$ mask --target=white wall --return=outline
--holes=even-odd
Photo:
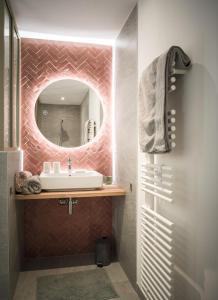
[[[19,151],[12,151],[6,152],[0,151],[0,300],[12,300],[19,274],[23,255],[23,215],[23,207],[17,204],[14,196],[15,190],[15,186],[14,177],[16,172],[21,170],[22,153]]]
[[[117,255],[119,261],[132,284],[136,286],[136,203],[137,181],[137,8],[135,8],[124,25],[116,40],[115,47],[115,63],[114,67],[116,81],[115,92],[115,142],[116,146],[115,161],[115,165],[116,183],[124,187],[127,192],[126,197],[116,198],[113,202],[113,230],[116,241]],[[134,297],[128,299],[134,299]]]
[[[175,250],[175,261],[180,271],[184,272],[185,277],[180,273],[175,272],[175,300],[193,300],[198,299],[213,300],[218,299],[218,167],[218,84],[218,1],[214,0],[157,0],[153,1],[145,0],[139,0],[138,8],[139,12],[138,28],[139,34],[138,62],[139,72],[139,78],[143,69],[157,56],[168,49],[172,45],[180,45],[191,58],[193,65],[192,69],[177,82],[177,91],[170,96],[170,105],[177,110],[176,122],[177,130],[177,147],[172,153],[163,155],[156,155],[157,161],[173,166],[175,171],[174,204],[159,203],[158,211],[176,223]],[[146,156],[140,154],[142,159]]]

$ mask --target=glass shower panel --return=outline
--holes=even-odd
[[[4,130],[5,134],[4,139],[4,144],[6,148],[12,146],[12,111],[11,106],[12,102],[11,95],[11,17],[9,13],[8,9],[5,5],[5,17],[4,24],[5,22],[4,33],[4,45],[5,43],[4,52],[4,91],[5,89],[4,98],[4,114],[5,118],[4,123]]]

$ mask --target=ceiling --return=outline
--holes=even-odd
[[[19,31],[21,36],[26,36],[37,33],[69,37],[86,38],[95,40],[114,40],[122,27],[128,16],[136,4],[138,0],[10,0],[11,5],[14,12]]]
[[[65,105],[80,105],[85,97],[89,89],[89,87],[85,84],[79,81],[68,79],[64,80],[60,80],[51,84],[41,93],[39,97],[40,103],[48,104]]]

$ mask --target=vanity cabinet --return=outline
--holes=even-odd
[[[17,28],[13,14],[7,1],[1,0],[0,3],[0,69],[0,151],[4,151],[18,148],[20,141],[19,135],[20,129],[19,131],[20,116],[19,111],[20,103],[19,105],[20,83],[19,85],[20,77],[20,40]]]

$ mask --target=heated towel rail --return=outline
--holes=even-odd
[[[164,201],[169,203],[173,203],[173,178],[172,167],[165,165],[146,163],[142,163],[141,167],[140,186],[142,191],[151,195],[152,195],[154,202],[154,208],[152,209],[144,204],[140,205],[139,224],[139,250],[138,254],[140,259],[138,283],[140,288],[146,299],[153,300],[168,300],[173,298],[173,276],[174,272],[173,247],[173,242],[174,226],[173,222],[162,216],[157,211],[157,201]]]
[[[174,270],[178,270],[174,264],[174,235],[175,227],[173,222],[164,217],[157,212],[158,201],[164,201],[168,203],[173,203],[173,170],[170,166],[151,163],[142,163],[140,166],[140,192],[151,195],[153,200],[153,208],[145,206],[145,201],[139,201],[138,214],[139,220],[138,225],[139,229],[138,242],[138,258],[140,263],[138,265],[138,277],[137,281],[140,288],[147,300],[166,300],[173,299],[173,284]],[[167,112],[166,118],[169,141],[172,149],[176,147],[176,110],[172,109]],[[183,75],[188,71],[181,69],[176,69],[176,62],[173,62],[170,74],[168,79],[169,93],[176,91],[176,87],[177,75]],[[155,161],[155,156],[152,160]]]
[[[141,261],[140,280],[139,284],[143,293],[147,299],[156,300],[167,300],[172,299],[173,293],[173,288],[172,284],[173,280],[173,236],[174,224],[154,211],[142,205],[141,210],[141,224],[140,228],[141,250],[140,257],[141,255]]]
[[[150,194],[159,198],[166,201],[171,202],[173,201],[172,196],[173,191],[172,190],[172,184],[171,180],[173,175],[172,174],[172,168],[168,166],[163,165],[147,164],[142,164],[141,173],[141,189],[146,192],[150,193]]]

